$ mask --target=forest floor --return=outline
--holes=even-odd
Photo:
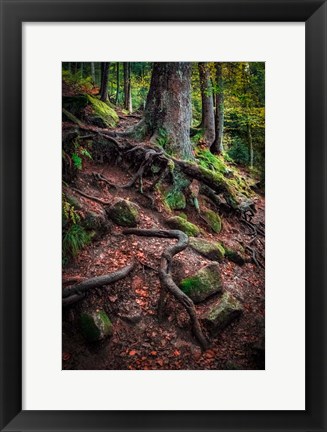
[[[128,276],[106,288],[90,290],[85,298],[71,308],[63,308],[63,369],[138,369],[142,370],[161,369],[197,370],[202,369],[264,369],[265,270],[251,261],[241,266],[226,260],[219,264],[224,288],[241,301],[244,311],[238,320],[234,321],[215,338],[210,337],[210,347],[203,352],[191,332],[187,312],[173,297],[169,297],[165,310],[165,319],[160,324],[156,315],[160,289],[158,271],[161,255],[167,244],[173,244],[177,240],[123,235],[121,226],[113,225],[111,232],[88,245],[63,269],[63,282],[72,278],[83,279],[110,273],[135,261],[137,265]],[[90,159],[78,174],[75,184],[77,188],[91,195],[110,202],[117,195],[136,203],[140,210],[140,221],[138,228],[153,228],[166,229],[165,220],[171,215],[158,200],[154,209],[150,208],[148,200],[138,192],[136,187],[116,190],[105,187],[97,187],[89,181],[91,173],[100,173],[113,183],[119,185],[126,184],[133,174],[122,163],[100,164]],[[218,234],[213,233],[199,217],[194,208],[188,208],[182,212],[187,213],[188,220],[198,225],[203,231],[202,237],[222,242],[231,247],[240,243],[247,244],[251,238],[248,230],[236,214],[223,215],[223,230]],[[87,343],[75,325],[81,308],[91,307],[95,309],[105,310],[112,321],[114,331],[111,337],[96,343]],[[211,262],[189,247],[174,257],[173,279],[177,282]],[[259,194],[255,196],[256,211],[253,223],[264,222],[265,198]],[[120,125],[118,130],[123,130],[139,120],[120,113]],[[80,201],[91,209],[96,209],[102,205],[79,196]],[[214,300],[209,299],[196,307],[199,314]],[[264,237],[259,244],[260,254],[264,257]]]

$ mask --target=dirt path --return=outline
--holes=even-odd
[[[224,287],[243,303],[244,311],[243,315],[213,339],[209,349],[202,353],[190,330],[188,316],[184,310],[173,298],[169,298],[164,323],[159,323],[157,317],[157,307],[160,285],[157,272],[161,254],[166,245],[176,241],[154,238],[149,238],[123,235],[120,227],[114,225],[111,233],[87,246],[63,272],[63,279],[78,276],[86,278],[109,273],[136,260],[136,267],[128,277],[111,285],[106,289],[95,289],[87,295],[85,299],[74,307],[63,311],[63,369],[239,369],[264,369],[263,349],[264,345],[264,269],[250,262],[241,266],[224,259],[220,266]],[[131,176],[123,167],[115,165],[101,165],[90,161],[78,176],[77,185],[81,190],[105,200],[112,200],[116,193],[138,204],[140,208],[141,220],[139,228],[166,228],[163,221],[167,215],[165,208],[149,209],[147,200],[134,188],[116,191],[96,188],[88,182],[90,172],[99,172],[116,184],[125,184]],[[89,306],[105,310],[113,323],[114,333],[112,337],[96,344],[87,344],[76,327],[80,310]],[[206,238],[225,242],[230,248],[240,243],[246,244],[251,239],[245,226],[234,216],[225,216],[221,234],[212,234],[191,209],[186,215],[206,232]],[[176,281],[194,272],[210,262],[189,248],[176,256],[173,275]],[[256,203],[257,210],[255,221],[264,223],[264,199],[258,196]],[[124,128],[136,122],[134,117],[122,121]],[[80,198],[87,205],[95,207],[100,205],[85,198]],[[199,312],[206,306],[196,306]],[[264,244],[258,247],[264,252]]]

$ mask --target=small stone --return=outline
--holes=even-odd
[[[101,311],[97,311],[85,312],[81,314],[80,321],[81,329],[84,336],[89,342],[99,341],[107,337],[112,335],[113,331],[112,323],[109,318],[105,312],[100,310]]]
[[[211,333],[215,336],[223,329],[227,326],[234,320],[240,316],[243,310],[243,308],[241,304],[233,295],[226,291],[207,311],[203,314],[201,318]]]
[[[189,222],[183,218],[179,216],[175,216],[170,218],[166,221],[166,222],[169,227],[173,229],[181,230],[182,231],[189,236],[198,236],[200,233],[200,229],[195,225]]]
[[[190,236],[189,242],[189,246],[201,255],[211,260],[215,261],[219,261],[219,262],[223,260],[225,253],[224,247],[218,242],[215,242],[202,239],[198,239],[191,237]]]
[[[209,227],[216,233],[220,233],[222,226],[221,218],[220,218],[219,214],[209,209],[206,209],[202,211],[202,214]]]
[[[203,301],[210,296],[214,294],[220,293],[223,291],[223,287],[218,264],[213,263],[204,267],[195,274],[182,280],[179,285],[182,291],[190,297],[194,302],[194,303],[198,303]]]
[[[136,204],[123,199],[120,199],[106,209],[108,216],[118,225],[125,227],[136,227],[139,220],[139,215],[138,210]]]

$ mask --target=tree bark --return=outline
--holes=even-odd
[[[120,84],[120,64],[121,63],[117,62],[116,77],[117,84],[116,93],[115,104],[117,105],[119,101]]]
[[[93,83],[95,83],[95,67],[94,62],[91,62],[91,75]]]
[[[106,102],[108,101],[108,87],[109,69],[110,63],[108,62],[103,62],[101,65],[101,80],[100,97],[101,101]]]
[[[217,87],[215,97],[216,101],[215,122],[215,139],[210,148],[211,152],[215,154],[219,154],[223,152],[223,139],[224,117],[224,93],[223,86],[222,67],[222,63],[215,63],[216,75],[216,85]]]
[[[125,62],[124,65],[124,107],[130,114],[132,111],[132,107],[131,86],[131,66],[130,62]]]
[[[150,89],[148,95],[142,124],[144,133],[150,136],[154,139],[164,133],[166,142],[164,147],[165,151],[178,157],[185,159],[194,159],[190,137],[191,115],[191,62],[156,62],[153,67]]]
[[[200,127],[203,129],[204,133],[203,137],[209,148],[213,142],[215,138],[215,120],[213,102],[213,95],[208,63],[198,63],[202,104],[202,118]]]

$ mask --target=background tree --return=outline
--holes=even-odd
[[[102,63],[101,74],[101,78],[100,97],[101,101],[107,102],[109,100],[108,95],[108,87],[109,69],[110,63],[106,62],[104,62]]]
[[[215,63],[216,86],[215,87],[215,138],[210,148],[211,152],[215,154],[219,154],[224,151],[223,142],[224,118],[224,95],[223,80],[222,67],[223,67],[222,63]]]
[[[201,123],[199,127],[203,129],[203,138],[207,145],[210,147],[213,142],[215,138],[215,122],[213,100],[213,92],[210,75],[210,70],[209,63],[200,62],[198,64],[200,83],[202,106],[202,118]]]
[[[131,63],[129,62],[125,62],[124,65],[124,108],[131,113],[133,111],[132,106],[131,82]]]

